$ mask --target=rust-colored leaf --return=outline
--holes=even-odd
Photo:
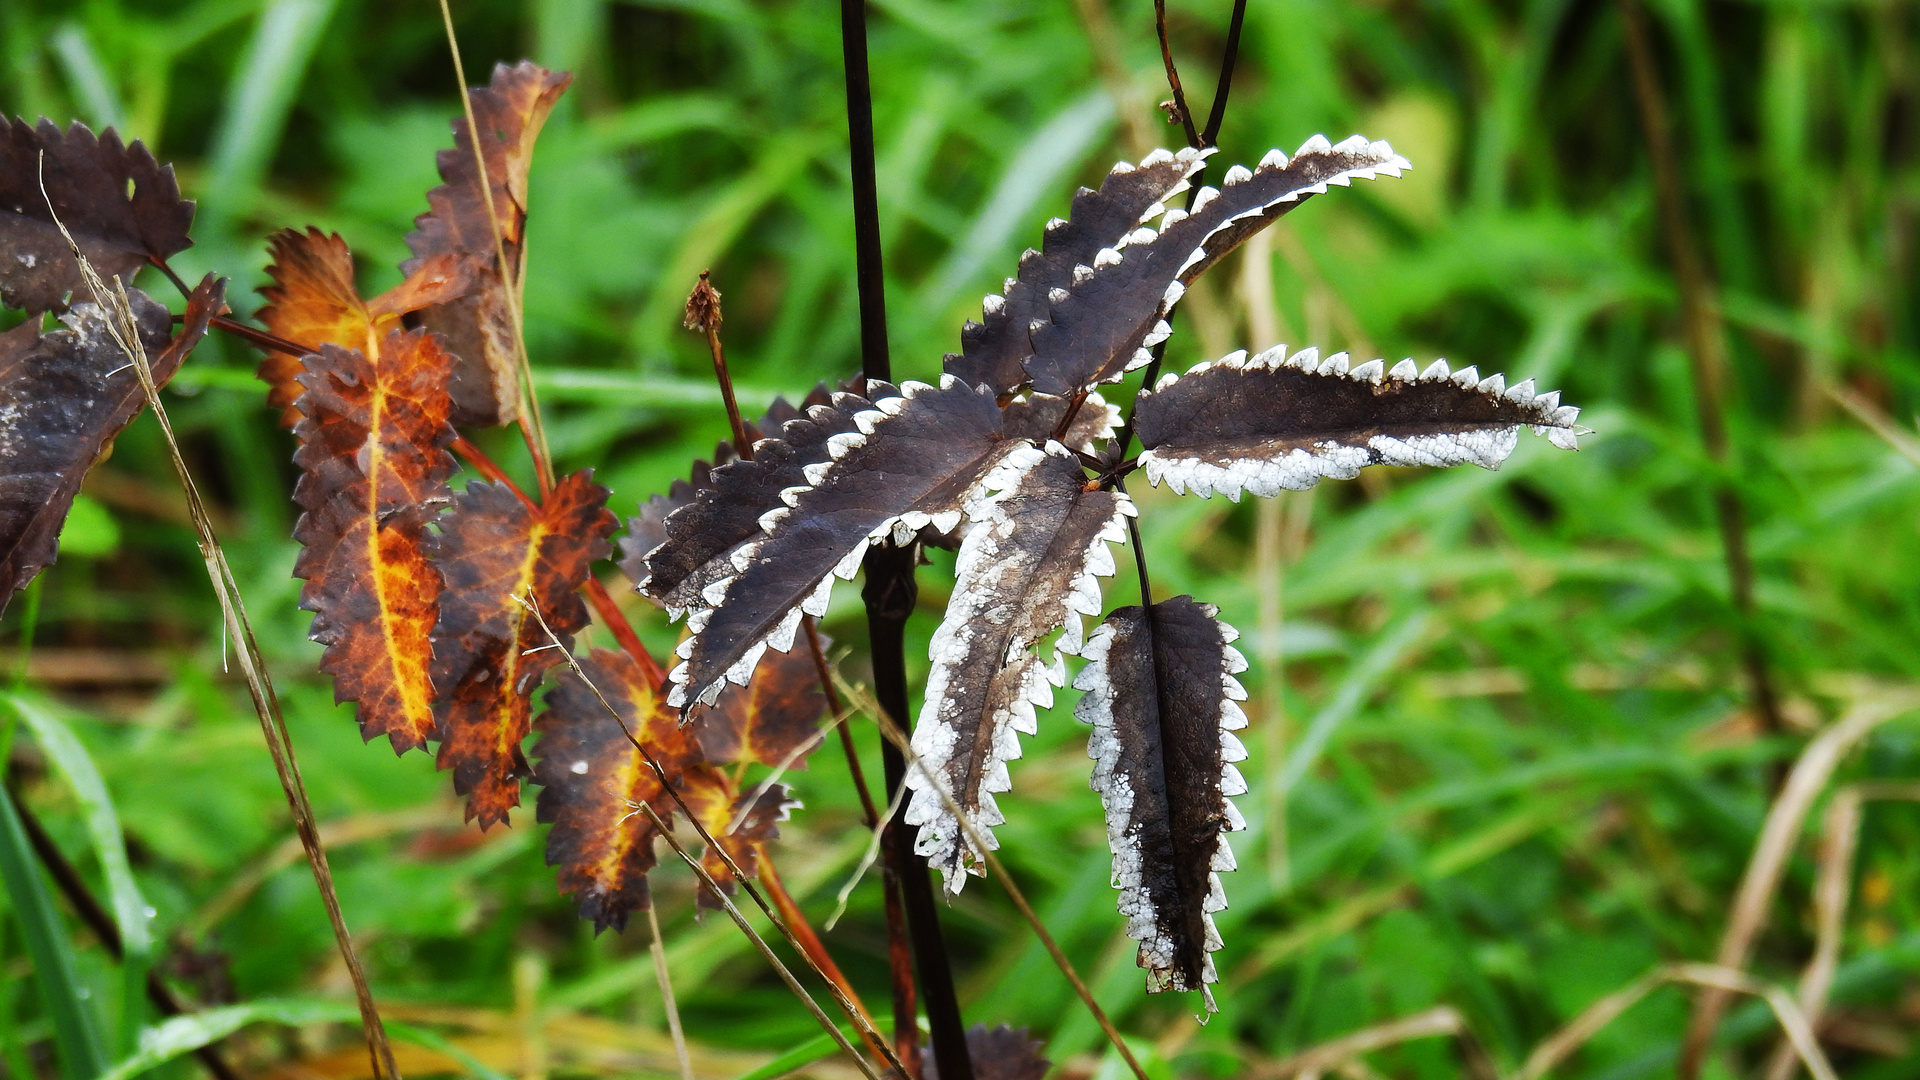
[[[573,894],[579,916],[593,921],[597,929],[624,929],[629,914],[649,907],[646,875],[656,862],[654,827],[638,807],[644,803],[669,822],[675,806],[651,767],[636,753],[622,728],[594,692],[569,670],[562,673],[534,727],[539,734],[533,780],[542,787],[537,804],[537,821],[552,824],[545,849],[548,864],[556,867],[560,891]],[[581,670],[619,714],[626,727],[668,772],[699,768],[697,749],[634,660],[622,652],[596,650],[579,659]]]
[[[195,204],[181,197],[170,165],[161,165],[138,140],[128,147],[111,128],[97,136],[77,121],[64,132],[44,117],[34,127],[17,118],[0,131],[0,303],[38,313],[63,307],[70,293],[80,300],[85,287],[70,249],[53,220],[56,214],[100,276],[128,279],[150,260],[159,261],[190,246],[188,234]]]
[[[587,608],[575,591],[584,583],[592,563],[607,556],[617,519],[605,506],[610,493],[583,471],[561,480],[539,509],[529,508],[503,485],[476,481],[455,498],[453,511],[441,519],[436,557],[446,585],[433,638],[433,678],[441,694],[437,707],[440,768],[453,770],[456,792],[469,796],[467,817],[486,828],[505,819],[518,802],[519,780],[531,774],[520,746],[530,728],[531,696],[548,670],[563,659],[539,622],[521,601],[531,602],[563,644],[588,623]]]
[[[688,768],[678,782],[683,800],[740,870],[750,878],[757,877],[758,845],[778,836],[778,823],[787,819],[793,807],[798,805],[781,785],[771,785],[755,799],[753,790],[739,794],[722,771],[709,767]],[[702,856],[701,863],[709,875],[728,895],[734,892],[738,881],[725,859],[710,847]],[[722,906],[708,889],[698,890],[698,906],[717,910]],[[730,828],[738,817],[738,828]],[[753,798],[750,810],[746,800]]]
[[[518,288],[517,276],[523,260],[528,176],[534,143],[552,107],[571,82],[571,74],[551,72],[527,61],[515,66],[497,65],[489,87],[471,89],[469,97],[481,138],[488,185],[483,189],[465,116],[454,118],[455,148],[438,152],[437,164],[444,183],[428,193],[430,211],[416,220],[417,229],[406,240],[415,257],[401,266],[410,275],[435,257],[456,257],[473,272],[472,286],[456,298],[425,308],[420,323],[445,335],[450,347],[460,358],[454,387],[456,424],[510,424],[522,413],[513,323],[507,289]],[[496,245],[496,222],[499,241],[515,280],[502,279]]]
[[[259,289],[268,302],[254,316],[277,336],[315,351],[329,343],[372,355],[379,342],[401,326],[401,315],[456,297],[471,287],[471,273],[461,261],[447,255],[424,261],[401,284],[371,301],[362,301],[355,285],[352,255],[343,239],[311,227],[304,232],[288,228],[270,238],[269,250],[273,261],[266,270],[276,283]],[[300,359],[278,352],[269,352],[256,371],[269,386],[269,403],[283,410],[282,423],[292,427],[301,414],[292,406],[303,390],[299,380],[305,369]]]
[[[336,701],[356,701],[363,738],[387,735],[397,753],[423,745],[435,729],[431,634],[439,616],[441,577],[430,558],[427,524],[449,498],[447,481],[456,466],[444,448],[454,435],[448,423],[451,359],[429,333],[396,329],[368,344],[369,353],[328,343],[306,358],[295,459],[303,471],[294,493],[304,512],[294,532],[303,547],[294,575],[307,579],[300,606],[315,613],[311,636],[328,646],[320,669],[334,676]]]
[[[769,652],[762,658],[747,686],[731,686],[722,692],[714,706],[697,714],[688,725],[709,764],[752,762],[773,767],[805,768],[804,754],[789,765],[787,760],[814,736],[828,705],[810,647],[798,645],[788,653]]]
[[[39,570],[55,560],[59,533],[87,470],[110,452],[112,440],[134,418],[146,401],[136,373],[108,332],[101,309],[90,303],[78,303],[62,316],[67,328],[43,334],[36,317],[0,335],[0,610]],[[224,281],[209,276],[191,293],[182,330],[169,340],[170,316],[166,308],[137,290],[128,290],[155,383],[164,385],[205,333],[209,319],[224,309]]]

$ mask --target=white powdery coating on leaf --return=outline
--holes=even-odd
[[[1207,985],[1218,980],[1211,954],[1224,945],[1211,915],[1228,907],[1219,874],[1238,868],[1226,833],[1246,829],[1246,822],[1230,798],[1248,792],[1245,780],[1233,765],[1248,755],[1233,731],[1247,726],[1246,716],[1236,703],[1248,697],[1235,675],[1247,669],[1245,658],[1229,644],[1224,649],[1219,726],[1223,765],[1220,783],[1225,819],[1209,861],[1208,893],[1203,902],[1204,952],[1201,986],[1176,986],[1176,943],[1160,931],[1160,921],[1142,875],[1144,855],[1134,829],[1134,785],[1119,771],[1122,748],[1114,730],[1115,693],[1109,672],[1110,651],[1117,633],[1110,621],[1097,628],[1081,652],[1086,664],[1072,685],[1085,693],[1076,709],[1076,717],[1092,726],[1087,755],[1096,762],[1089,785],[1101,795],[1113,859],[1111,883],[1120,891],[1117,907],[1125,918],[1128,936],[1140,942],[1136,963],[1148,971],[1148,992],[1200,989],[1208,1012],[1217,1011]],[[1218,618],[1215,605],[1201,605],[1216,621],[1227,644],[1237,639],[1238,631]]]
[[[1370,464],[1416,467],[1446,467],[1469,463],[1496,470],[1517,446],[1519,428],[1526,425],[1561,449],[1578,450],[1577,407],[1559,405],[1558,391],[1536,393],[1531,378],[1508,389],[1501,374],[1480,379],[1472,366],[1451,372],[1446,360],[1437,360],[1416,375],[1416,364],[1408,358],[1384,372],[1385,362],[1378,359],[1350,368],[1345,352],[1322,359],[1312,346],[1289,355],[1282,344],[1249,358],[1240,350],[1217,361],[1197,363],[1183,375],[1163,375],[1145,396],[1165,391],[1179,381],[1221,366],[1246,370],[1292,368],[1379,386],[1398,383],[1451,381],[1463,388],[1535,408],[1540,423],[1517,422],[1511,425],[1458,432],[1408,436],[1374,435],[1361,445],[1326,440],[1307,448],[1292,448],[1275,458],[1246,457],[1223,463],[1176,452],[1143,450],[1137,460],[1153,487],[1165,482],[1178,495],[1191,491],[1206,499],[1218,492],[1237,502],[1243,492],[1269,498],[1282,490],[1306,490],[1326,479],[1351,479]]]
[[[984,875],[984,854],[952,811],[957,804],[989,850],[999,847],[991,829],[1005,820],[993,796],[1012,787],[1007,763],[1022,756],[1018,736],[1037,732],[1037,709],[1052,708],[1054,687],[1065,684],[1065,668],[1059,654],[1080,648],[1083,615],[1099,615],[1102,606],[1099,578],[1112,576],[1116,565],[1108,545],[1126,539],[1124,519],[1136,513],[1130,500],[1120,494],[1115,510],[1084,549],[1066,554],[1077,566],[1062,594],[1031,597],[1031,578],[1047,573],[1023,548],[1005,548],[1022,523],[1006,505],[1027,476],[1050,456],[1071,460],[1070,450],[1050,440],[1044,452],[1035,446],[1015,450],[983,479],[979,488],[989,493],[970,510],[971,525],[962,541],[956,561],[956,584],[944,617],[932,638],[924,707],[911,739],[916,762],[905,780],[913,793],[903,820],[919,828],[914,850],[941,871],[946,891],[957,896],[969,874]],[[953,691],[958,678],[980,678],[975,650],[1004,635],[997,668],[987,675],[991,691],[984,715],[965,715]],[[957,789],[952,774],[963,728],[971,727],[988,748],[974,785]],[[1042,663],[1036,649],[1040,637],[1064,626],[1051,663]],[[1012,633],[1010,623],[1023,622],[1025,634]]]

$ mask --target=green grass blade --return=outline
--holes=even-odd
[[[215,138],[209,175],[201,205],[206,208],[199,230],[203,238],[221,232],[224,224],[246,214],[258,193],[314,48],[335,6],[334,0],[275,0],[264,11],[230,86],[224,114]]]
[[[109,888],[111,906],[126,956],[131,960],[147,957],[153,945],[148,921],[147,905],[133,877],[118,814],[106,786],[87,751],[63,720],[33,702],[16,695],[7,701],[32,731],[38,744],[68,782],[81,804],[87,830]]]
[[[0,785],[0,876],[19,922],[23,939],[52,1027],[62,1075],[67,1080],[91,1080],[101,1072],[106,1058],[100,1027],[89,999],[89,991],[81,984],[65,928],[49,894],[9,792]]]
[[[823,1032],[785,1052],[767,1063],[741,1076],[736,1080],[771,1080],[829,1056],[838,1050],[833,1038]],[[850,1040],[858,1038],[858,1031],[851,1025],[842,1025],[842,1034]]]

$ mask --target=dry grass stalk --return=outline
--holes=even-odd
[[[1807,814],[1844,755],[1881,724],[1920,707],[1920,690],[1906,689],[1873,694],[1856,701],[1845,714],[1810,741],[1794,764],[1768,814],[1730,911],[1715,961],[1717,967],[1735,972],[1743,971],[1774,899],[1784,868],[1798,839]],[[1734,991],[1702,982],[1708,989],[1696,999],[1682,1053],[1682,1062],[1699,1059]]]
[[[348,931],[285,720],[233,576],[208,511],[185,462],[153,377],[124,284],[116,277],[110,287],[99,276],[57,214],[41,180],[41,192],[55,224],[66,241],[90,293],[102,307],[108,332],[132,366],[164,438],[170,459],[185,496],[198,547],[222,613],[225,635],[231,640],[299,836],[315,878],[338,947],[354,987],[374,1076],[399,1080],[398,1070],[363,968]]]
[[[1598,1000],[1548,1040],[1538,1045],[1512,1080],[1540,1080],[1614,1020],[1656,988],[1673,983],[1693,984],[1724,995],[1743,993],[1763,998],[1770,1005],[1792,1048],[1816,1080],[1839,1080],[1815,1039],[1805,1014],[1784,990],[1727,967],[1694,963],[1665,965],[1625,987]]]
[[[1863,803],[1869,800],[1899,800],[1920,802],[1920,782],[1870,782],[1842,787],[1829,803],[1823,819],[1817,883],[1814,892],[1816,923],[1816,948],[1801,977],[1795,998],[1811,1027],[1819,1028],[1840,953],[1846,913],[1850,900],[1851,875],[1860,832]],[[1799,1063],[1790,1044],[1783,1043],[1774,1051],[1763,1074],[1766,1080],[1791,1080]]]
[[[683,1080],[694,1080],[694,1073],[670,977],[656,906],[650,902],[646,908],[650,934],[649,949],[673,1045]]]
[[[1362,1055],[1406,1042],[1435,1037],[1452,1037],[1459,1042],[1468,1074],[1478,1080],[1495,1080],[1497,1075],[1460,1013],[1450,1006],[1441,1006],[1416,1014],[1362,1029],[1253,1070],[1248,1075],[1250,1080],[1300,1080],[1343,1069]]]

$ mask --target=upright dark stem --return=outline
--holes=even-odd
[[[1214,146],[1224,119],[1234,71],[1245,14],[1246,0],[1235,0],[1230,22],[1228,36],[1214,96],[1207,123],[1199,138],[1201,146]]]
[[[1714,287],[1692,237],[1666,109],[1644,13],[1637,0],[1620,0],[1625,42],[1639,111],[1647,140],[1662,230],[1673,264],[1704,449],[1721,472],[1713,498],[1740,633],[1742,657],[1754,710],[1767,733],[1778,733],[1784,729],[1763,646],[1754,624],[1753,571],[1747,541],[1744,506],[1725,474],[1730,449],[1723,414],[1722,375],[1726,364],[1724,330],[1720,321]],[[1697,995],[1676,1070],[1677,1080],[1694,1080],[1701,1070],[1708,1042],[1730,998],[1726,991],[1707,987]],[[1773,779],[1776,791],[1784,781],[1784,763]]]
[[[841,15],[856,247],[856,271],[864,380],[891,381],[877,197],[871,88],[868,68],[865,0],[841,0]],[[973,1071],[926,863],[905,842],[905,826],[897,813],[882,833],[888,871],[897,882],[929,1022],[933,1050],[942,1080],[973,1080]],[[878,547],[865,558],[865,598],[877,699],[890,720],[904,731],[910,727],[903,634],[917,594],[914,582],[914,550]],[[918,1044],[912,988],[895,985],[895,1044]],[[882,739],[883,765],[889,794],[904,782],[905,761],[899,750]],[[891,952],[898,956],[898,928],[890,917]]]

